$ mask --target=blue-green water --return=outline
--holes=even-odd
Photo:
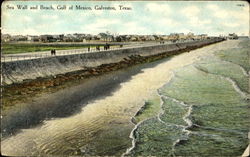
[[[178,69],[174,71],[174,76],[171,81],[158,90],[158,96],[161,100],[161,111],[153,117],[142,122],[137,127],[133,134],[135,139],[135,147],[126,154],[136,156],[140,155],[145,156],[235,156],[239,156],[243,153],[249,142],[247,135],[250,127],[249,76],[248,72],[250,69],[250,43],[248,39],[240,43],[238,48],[214,52],[212,55],[205,57],[191,65]]]

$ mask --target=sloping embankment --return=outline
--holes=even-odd
[[[37,78],[42,78],[68,73],[84,70],[86,70],[92,67],[98,67],[102,69],[103,65],[109,65],[126,62],[128,64],[136,64],[137,61],[142,62],[144,61],[139,61],[146,58],[155,57],[162,57],[177,54],[181,52],[190,50],[221,41],[223,40],[219,38],[212,39],[200,41],[195,41],[191,42],[174,44],[150,46],[146,47],[112,50],[101,52],[89,53],[77,54],[36,59],[7,62],[2,63],[2,80],[4,85],[15,83],[20,83],[26,80],[33,80]]]

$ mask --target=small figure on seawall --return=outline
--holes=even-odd
[[[51,51],[51,55],[56,55],[56,50],[54,49],[52,50]]]

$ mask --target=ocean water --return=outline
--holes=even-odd
[[[39,125],[26,128],[11,136],[2,139],[1,144],[1,150],[2,154],[10,156],[49,155],[55,155],[59,156],[64,155],[76,155],[87,156],[91,155],[106,156],[146,156],[150,155],[157,156],[190,156],[241,155],[248,144],[247,135],[250,126],[248,113],[250,108],[248,99],[249,95],[249,88],[246,81],[248,80],[249,62],[240,60],[249,56],[249,48],[247,43],[239,41],[227,41],[221,43],[215,44],[186,53],[182,54],[154,63],[154,66],[144,66],[139,73],[135,73],[128,79],[119,84],[119,88],[117,88],[108,95],[91,100],[84,107],[78,107],[78,111],[73,115],[62,117],[57,117],[46,119]],[[67,89],[74,97],[74,94],[79,95],[87,90],[82,90],[80,85],[77,90]],[[116,77],[112,76],[110,79],[119,80],[122,75]],[[104,84],[109,86],[113,81]],[[95,91],[86,91],[91,93],[95,94]],[[67,94],[67,99],[72,98]],[[69,100],[68,108],[71,105]],[[242,51],[236,47],[241,47]],[[237,51],[238,55],[233,54]],[[57,99],[61,99],[58,95]]]
[[[211,55],[201,57],[202,59],[192,64],[175,70],[173,78],[162,87],[158,89],[158,93],[162,100],[160,113],[154,117],[146,120],[141,123],[134,132],[135,146],[128,154],[134,156],[201,156],[240,156],[244,151],[249,143],[248,134],[250,126],[250,114],[249,75],[248,73],[250,65],[250,50],[249,40],[240,42],[239,47],[221,51],[214,51]]]

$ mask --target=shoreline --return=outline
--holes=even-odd
[[[204,108],[208,106],[210,106],[213,110],[213,104],[217,104],[213,102],[210,102],[205,105],[204,106],[205,103],[198,99],[194,98],[188,98],[192,96],[189,95],[187,96],[183,94],[183,97],[179,97],[178,96],[178,101],[181,98],[181,102],[177,101],[179,105],[183,105],[184,102],[189,104],[190,103],[193,105],[186,105],[190,107],[189,108],[187,113],[183,115],[183,116],[182,120],[186,122],[188,124],[185,128],[184,126],[183,132],[187,132],[187,134],[191,134],[192,135],[189,139],[190,144],[191,142],[195,143],[197,141],[195,141],[197,137],[194,136],[198,135],[200,135],[198,131],[199,129],[203,131],[211,130],[215,132],[209,133],[215,136],[220,136],[224,138],[226,138],[223,136],[226,136],[224,131],[226,131],[231,133],[235,133],[236,132],[229,132],[231,131],[231,130],[224,129],[226,130],[219,130],[218,134],[218,129],[214,128],[206,128],[206,125],[209,126],[208,124],[213,125],[218,125],[217,123],[221,123],[222,121],[222,125],[218,127],[219,129],[227,128],[230,123],[225,123],[228,125],[223,126],[223,120],[219,119],[218,122],[216,120],[213,124],[213,122],[210,123],[209,120],[206,120],[206,113],[205,115],[201,114],[199,115],[200,110],[197,109],[198,107],[201,104],[203,104]],[[162,88],[166,88],[164,92],[167,98],[171,95],[171,99],[177,100],[174,94],[182,93],[179,91],[185,91],[186,86],[189,86],[188,84],[190,84],[196,81],[191,81],[190,76],[186,73],[191,73],[191,76],[196,76],[196,74],[198,79],[200,75],[201,79],[205,75],[204,71],[200,71],[199,74],[195,71],[189,70],[188,72],[184,70],[182,69],[187,69],[193,66],[195,69],[199,71],[195,65],[194,67],[195,64],[199,64],[199,60],[204,60],[205,56],[204,58],[198,57],[198,61],[195,61],[193,65],[191,62],[191,64],[185,67],[184,65],[180,70],[176,70],[180,73],[179,74],[178,76],[171,80],[167,82],[166,83]],[[137,150],[132,151],[133,157],[134,155],[136,156],[140,155],[144,156],[153,155],[160,156],[159,154],[157,155],[152,153],[151,151],[147,152],[147,149],[154,140],[159,138],[155,138],[151,135],[155,133],[151,130],[153,125],[157,122],[155,121],[151,121],[152,122],[145,123],[144,127],[142,124],[141,128],[142,127],[141,131],[139,131],[136,133],[142,136],[137,138],[136,140],[134,136],[132,143],[134,149],[134,145],[138,144],[139,145],[137,149]],[[224,80],[226,85],[238,96],[241,97],[239,100],[242,100],[243,106],[244,102],[247,108],[249,106],[246,101],[250,100],[245,98],[247,94],[248,93],[243,94],[241,90],[235,82],[227,76],[227,77],[222,74],[213,74],[211,71],[207,72],[209,76],[205,76],[208,77],[216,77],[211,79],[216,79],[220,81]],[[181,141],[188,139],[183,138],[185,139],[177,139],[172,146],[179,145],[182,149],[177,149],[177,156],[183,153],[183,148],[181,147],[185,147],[189,148],[187,143]],[[194,88],[201,89],[205,89],[204,87],[205,85],[195,87],[194,85],[190,85],[190,86],[189,89]],[[166,148],[162,146],[150,146],[155,149],[166,149]],[[165,124],[166,123],[159,118],[162,114],[162,110],[161,110],[158,115],[158,120],[163,123]],[[232,153],[241,153],[241,151],[239,148],[235,148],[235,152]],[[227,119],[226,115],[226,109],[222,107],[225,110],[223,115],[225,120]],[[180,81],[179,80],[183,80],[184,84],[183,89],[181,85],[180,87]],[[244,128],[243,131],[237,128],[232,128],[232,130],[236,130],[238,129],[241,131],[238,132],[242,133],[244,132]],[[240,146],[244,146],[244,149],[242,148],[243,151],[247,151],[247,149],[245,149],[244,143]],[[243,76],[245,76],[245,71],[242,71],[242,77]],[[206,93],[207,91],[205,90],[200,92],[202,93]],[[196,117],[203,117],[204,115],[204,119],[200,119]],[[136,124],[141,124],[141,123],[145,121],[140,121]],[[139,130],[137,125],[136,126],[135,124],[135,129]],[[185,75],[189,76],[188,79],[184,77]],[[196,107],[194,111],[192,108],[192,106]],[[237,137],[233,136],[232,135],[232,139],[235,138],[237,139]],[[241,70],[241,66],[236,67]],[[192,92],[196,94],[196,89]],[[210,139],[211,144],[213,142],[213,138],[212,140]],[[225,104],[229,104],[230,107],[230,103],[226,102],[225,103]],[[242,126],[243,128],[248,126],[242,125]],[[160,126],[159,128],[156,128],[156,130],[160,130]],[[136,131],[132,130],[133,133],[135,134]],[[226,61],[222,60],[221,62],[223,63]],[[242,138],[246,140],[244,135]],[[193,150],[193,147],[189,149],[189,150]],[[236,63],[231,64],[236,66]],[[160,135],[159,133],[157,137],[161,136]],[[205,152],[206,152],[204,148],[204,150],[200,149]],[[225,94],[229,94],[226,91]],[[218,104],[219,107],[215,106],[218,108],[221,106],[219,105]],[[244,110],[240,110],[243,112],[244,114]],[[236,120],[237,118],[239,117],[235,116]],[[150,121],[150,120],[146,119],[146,121]],[[149,132],[145,133],[145,130]],[[165,139],[165,136],[161,137]],[[135,144],[134,141],[138,141]],[[146,152],[145,151],[148,153],[143,153],[141,152]],[[209,111],[204,110],[206,111],[205,113]],[[244,122],[241,124],[245,124]],[[203,141],[207,141],[209,140],[205,140]],[[175,82],[179,81],[178,83]],[[178,84],[179,86],[177,89]],[[206,99],[206,96],[205,98],[202,99]],[[149,133],[146,135],[144,134]],[[227,87],[224,88],[227,89]],[[244,116],[241,117],[244,118]],[[194,117],[194,119],[191,118]],[[222,135],[219,134],[222,133]],[[174,91],[176,92],[171,92]],[[221,103],[222,99],[220,102]],[[173,111],[168,111],[171,112]],[[201,141],[203,140],[198,140]],[[248,148],[249,150],[249,145]]]

